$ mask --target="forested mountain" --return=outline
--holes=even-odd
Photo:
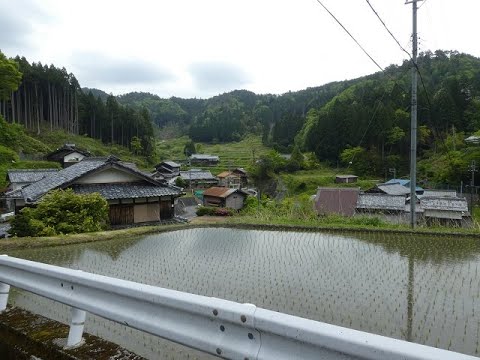
[[[304,151],[314,152],[319,160],[336,164],[338,160],[351,165],[358,174],[382,174],[388,167],[395,167],[399,173],[407,173],[409,150],[410,104],[410,63],[406,61],[400,66],[392,65],[382,72],[356,79],[331,83],[321,86],[280,95],[266,94],[258,95],[248,90],[237,90],[207,99],[185,99],[174,97],[163,99],[154,94],[134,92],[115,97],[97,89],[86,89],[82,92],[74,75],[64,69],[34,63],[30,65],[26,59],[16,57],[9,66],[17,67],[24,76],[19,87],[0,97],[0,112],[8,121],[22,124],[28,129],[38,132],[48,129],[61,128],[73,133],[85,134],[104,142],[124,145],[139,153],[151,154],[153,147],[153,123],[161,129],[173,125],[196,142],[226,142],[239,140],[249,133],[261,134],[264,144],[283,152],[292,151],[295,146]],[[477,150],[464,150],[463,138],[480,129],[480,59],[453,51],[438,51],[420,54],[418,61],[421,78],[418,91],[419,153],[421,157],[441,161],[436,166],[449,168],[440,164],[456,165],[441,176],[436,176],[438,180],[458,179],[457,172],[464,179],[466,168],[465,161],[476,158]],[[431,161],[420,166],[421,176],[431,177]]]
[[[381,173],[384,168],[389,167],[404,168],[408,166],[410,135],[410,64],[406,62],[400,66],[392,66],[387,69],[386,74],[376,74],[357,81],[322,107],[312,110],[307,114],[305,123],[297,138],[298,144],[305,150],[314,151],[320,160],[335,161],[340,157],[346,162],[353,161],[356,157],[363,162],[362,166],[369,169],[371,173]],[[420,154],[431,156],[436,155],[436,150],[447,151],[446,142],[451,134],[462,137],[461,144],[465,133],[469,134],[480,129],[480,59],[465,54],[437,51],[438,52],[421,54],[418,60],[421,78],[418,95],[418,115]],[[362,173],[367,169],[356,168]]]
[[[109,94],[102,90],[94,88],[90,88],[84,87],[80,90],[82,90],[83,94],[87,95],[91,92],[94,97],[97,98],[99,97],[102,101],[106,101],[109,96]]]
[[[0,66],[6,66],[4,71],[0,72],[2,82],[4,74],[18,73],[17,86],[4,87],[9,89],[7,94],[4,89],[0,95],[0,113],[8,122],[21,124],[28,130],[39,134],[43,131],[62,129],[73,134],[84,134],[93,138],[100,139],[105,143],[118,144],[126,146],[136,153],[147,155],[151,154],[153,149],[153,128],[149,112],[145,109],[135,109],[123,106],[118,103],[115,97],[106,95],[103,91],[99,90],[90,91],[86,94],[80,90],[80,86],[75,76],[64,68],[58,68],[52,65],[48,66],[40,63],[29,63],[23,56],[8,60],[0,51]]]

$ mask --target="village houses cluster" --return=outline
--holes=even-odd
[[[172,161],[163,161],[156,165],[152,173],[141,171],[135,164],[122,161],[114,156],[102,157],[94,157],[87,151],[78,148],[73,144],[66,144],[47,156],[47,160],[59,162],[63,169],[12,169],[7,172],[8,187],[5,196],[7,209],[17,214],[24,206],[34,206],[44,195],[53,190],[71,188],[77,194],[98,193],[108,201],[110,225],[128,225],[140,223],[173,221],[181,219],[182,211],[185,206],[203,206],[225,207],[235,210],[241,210],[247,196],[257,194],[248,187],[248,177],[244,168],[237,168],[214,175],[208,170],[200,169],[218,165],[220,160],[218,156],[202,154],[192,154],[189,159],[189,169],[182,172],[180,163]],[[392,179],[363,192],[357,187],[319,187],[314,199],[314,207],[320,215],[334,213],[346,216],[368,216],[377,217],[394,224],[408,223],[410,208],[410,182],[406,179]],[[417,218],[428,224],[439,224],[459,226],[470,226],[472,222],[466,198],[460,196],[453,190],[428,190],[418,187],[415,195]],[[357,177],[353,175],[337,175],[335,183],[356,183]],[[194,196],[184,197],[189,190]]]

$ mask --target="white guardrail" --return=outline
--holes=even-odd
[[[196,295],[50,265],[0,255],[0,312],[6,309],[10,285],[54,300],[72,307],[72,316],[67,346],[75,346],[81,344],[86,311],[118,323],[221,357],[231,359],[327,359],[452,360],[479,359],[471,356],[345,328],[263,309],[250,304],[242,304],[221,299]]]

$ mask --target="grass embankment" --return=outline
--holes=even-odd
[[[189,225],[180,224],[178,225],[163,225],[138,227],[126,229],[105,231],[92,233],[73,234],[48,237],[27,237],[19,238],[15,237],[6,239],[0,239],[0,254],[6,251],[24,249],[59,246],[64,245],[102,241],[133,237],[149,234],[178,230],[188,227]]]
[[[262,144],[261,136],[250,135],[238,142],[225,143],[221,144],[216,144],[196,143],[197,151],[201,153],[212,155],[216,155],[220,157],[220,163],[216,166],[203,168],[209,170],[215,175],[226,170],[241,167],[245,168],[251,165],[254,157],[257,159],[271,150]],[[183,152],[185,145],[190,139],[187,135],[176,139],[161,140],[157,141],[156,150],[160,160],[165,160],[184,161],[185,159]]]
[[[252,214],[250,215],[236,216],[226,219],[223,224],[226,226],[241,226],[267,228],[274,230],[283,230],[287,229],[292,231],[305,229],[317,231],[327,230],[346,231],[384,232],[413,233],[435,235],[455,235],[480,237],[480,226],[477,221],[473,228],[466,228],[439,226],[426,226],[420,225],[413,229],[408,225],[403,225],[390,224],[376,218],[362,217],[353,217],[351,218],[333,215],[311,219],[302,219],[285,216],[270,217],[259,214]],[[207,224],[209,221],[201,221],[197,224]]]
[[[89,151],[94,156],[103,156],[114,155],[124,161],[132,162],[143,168],[150,168],[152,167],[145,157],[141,156],[137,156],[131,153],[128,148],[118,145],[108,145],[101,142],[100,140],[81,135],[76,135],[67,133],[64,131],[60,130],[49,131],[44,131],[39,135],[34,136],[45,144],[47,144],[54,150],[62,146],[66,143],[73,143],[79,148]]]
[[[344,174],[348,171],[344,169],[337,169],[325,167],[320,167],[319,169],[305,170],[290,174],[281,174],[280,177],[288,189],[288,195],[316,194],[318,187],[358,187],[364,190],[371,188],[376,184],[383,180],[367,179],[360,179],[355,183],[340,183],[342,184],[335,183],[335,176],[338,174]]]

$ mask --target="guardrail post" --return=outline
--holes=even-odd
[[[0,313],[6,310],[8,299],[10,287],[10,285],[4,283],[0,283]]]
[[[71,310],[72,317],[70,325],[70,329],[67,342],[67,347],[72,347],[78,345],[82,342],[82,336],[84,328],[84,325],[86,317],[86,312],[82,310],[72,307]]]

